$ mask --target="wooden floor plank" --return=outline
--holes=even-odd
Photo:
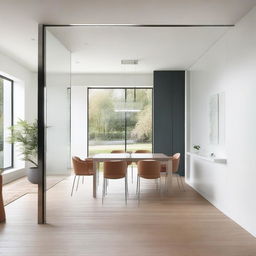
[[[133,256],[137,255],[144,256],[170,256],[256,256],[256,239],[210,204],[191,188],[187,186],[185,192],[180,192],[175,181],[172,196],[161,198],[156,191],[154,182],[141,182],[142,193],[140,206],[138,206],[135,191],[136,184],[129,183],[129,198],[127,207],[124,200],[124,181],[110,181],[109,191],[103,206],[100,198],[92,199],[92,177],[86,178],[85,184],[80,184],[78,191],[70,198],[70,191],[72,181],[71,177],[59,183],[47,192],[47,213],[48,225],[36,225],[36,195],[29,194],[6,206],[7,224],[0,224],[0,255],[7,256],[39,256],[43,255],[62,256],[86,256],[102,255],[113,256]]]

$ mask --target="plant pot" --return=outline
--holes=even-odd
[[[0,175],[0,223],[3,222],[5,222],[6,219],[4,206],[3,202],[2,191],[2,186],[3,184],[2,179],[2,175]]]
[[[31,167],[26,170],[27,173],[27,177],[29,181],[33,184],[39,184],[39,180],[40,176],[39,174],[38,167]]]

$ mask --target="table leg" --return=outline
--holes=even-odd
[[[93,197],[96,198],[97,198],[97,162],[95,161],[93,161],[93,173],[94,171],[93,178]]]
[[[172,161],[171,159],[167,161],[167,193],[169,194],[171,192],[172,188]]]

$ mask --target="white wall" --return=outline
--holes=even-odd
[[[0,53],[0,74],[8,77],[14,81],[14,87],[18,86],[24,90],[24,95],[20,96],[20,101],[22,97],[22,99],[25,103],[23,107],[22,106],[23,111],[23,115],[19,111],[18,117],[25,118],[30,121],[34,120],[37,116],[37,78],[36,74],[30,71],[9,57],[4,55],[5,54]]]
[[[235,27],[231,29],[196,63],[190,68],[190,98],[188,95],[188,104],[190,104],[190,114],[189,121],[191,125],[188,136],[187,145],[200,144],[205,151],[213,151],[217,154],[225,154],[228,162],[226,165],[212,163],[194,158],[190,160],[190,164],[187,170],[187,181],[206,198],[218,208],[255,236],[256,236],[256,203],[255,199],[256,191],[256,159],[255,155],[256,137],[256,41],[256,7],[250,13],[239,22]],[[209,98],[213,93],[225,92],[226,103],[225,116],[225,143],[215,146],[209,144],[209,129],[208,104]]]
[[[14,81],[14,124],[19,118],[26,119],[30,121],[37,119],[37,86],[36,75],[15,61],[1,53],[0,54],[0,74],[9,78]],[[15,175],[14,173],[10,174],[11,170],[5,172],[3,176],[4,178],[4,183],[6,183],[17,178],[25,175],[24,169],[24,162],[20,160],[19,152],[15,146],[14,159],[14,168],[16,171]]]
[[[78,157],[85,158],[87,155],[87,87],[153,87],[153,74],[73,74],[71,80],[72,87],[71,88],[71,155],[80,156]]]
[[[116,87],[114,86],[121,87],[152,87],[153,85],[153,73],[151,74],[73,74],[71,78],[71,82],[72,86],[86,86],[91,87],[95,86],[102,87],[100,86]]]

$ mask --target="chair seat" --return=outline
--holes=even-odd
[[[92,171],[90,171],[86,173],[81,173],[75,174],[78,176],[89,176],[94,175],[94,172]]]

